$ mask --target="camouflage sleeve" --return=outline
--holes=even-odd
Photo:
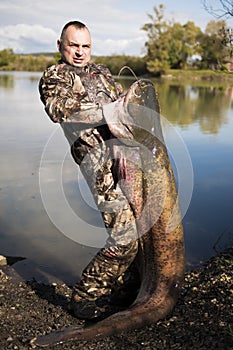
[[[45,107],[46,112],[53,122],[58,122],[60,123],[71,118],[73,122],[89,124],[95,123],[103,119],[102,108],[99,108],[96,104],[86,101],[85,102],[86,93],[79,77],[74,72],[62,69],[57,64],[47,69],[44,73],[40,81],[39,86],[40,97]]]
[[[97,64],[97,66],[100,70],[101,72],[110,83],[111,89],[110,87],[110,91],[114,89],[112,88],[115,87],[114,90],[115,96],[113,96],[116,100],[122,93],[123,95],[124,90],[122,86],[119,82],[115,82],[115,81],[109,69],[105,66],[101,64]],[[105,82],[106,84],[106,79]]]

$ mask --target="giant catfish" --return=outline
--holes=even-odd
[[[180,214],[177,187],[165,144],[161,127],[160,109],[157,94],[151,81],[144,79],[140,79],[131,85],[124,99],[123,111],[118,108],[119,104],[113,103],[105,106],[104,113],[107,124],[117,142],[112,141],[113,154],[119,160],[115,175],[124,180],[119,181],[121,187],[128,197],[136,218],[138,230],[139,251],[136,258],[140,276],[140,287],[136,298],[129,307],[95,323],[82,326],[75,325],[32,339],[31,343],[38,346],[44,347],[75,340],[94,340],[146,326],[166,317],[176,304],[184,275],[185,261],[183,229]],[[136,152],[140,154],[140,161],[133,159]]]

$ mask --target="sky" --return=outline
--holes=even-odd
[[[0,0],[0,50],[7,48],[12,48],[15,53],[57,52],[56,42],[60,35],[63,25],[71,20],[78,20],[86,24],[91,31],[92,41],[92,55],[103,55],[122,54],[140,56],[145,55],[145,43],[147,39],[147,35],[145,31],[141,30],[142,26],[149,21],[148,14],[154,14],[153,8],[162,4],[165,6],[165,18],[183,24],[188,21],[192,21],[203,30],[208,22],[216,19],[203,8],[202,0],[196,0],[194,1],[186,0],[99,0]],[[216,0],[208,0],[213,5],[220,3]]]

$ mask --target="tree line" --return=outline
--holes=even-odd
[[[148,14],[149,20],[141,29],[146,32],[148,38],[145,44],[146,52],[145,57],[137,57],[126,55],[118,55],[93,57],[94,62],[106,65],[111,70],[112,74],[117,75],[123,66],[127,66],[131,68],[137,76],[146,75],[158,75],[166,73],[170,69],[200,69],[227,70],[233,59],[233,29],[228,27],[225,20],[221,19],[210,21],[203,32],[192,20],[184,24],[173,21],[165,20],[164,5],[160,4],[158,7],[154,6],[154,14]],[[0,70],[15,70],[42,71],[51,65],[56,63],[59,58],[59,53],[47,55],[43,54],[37,55],[25,55],[15,54],[12,49],[5,49],[0,51]],[[130,75],[129,70],[122,70],[122,75]]]
[[[145,44],[147,51],[145,58],[147,62],[147,67],[150,72],[154,73],[164,71],[170,68],[186,68],[188,65],[202,69],[226,69],[227,65],[231,60],[233,55],[233,33],[224,20],[210,21],[203,32],[193,21],[189,21],[183,25],[174,21],[170,23],[164,19],[164,7],[161,3],[158,7],[154,6],[154,15],[149,14],[149,22],[144,25],[142,29],[147,32],[148,39]]]

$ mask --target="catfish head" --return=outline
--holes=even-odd
[[[123,142],[125,144],[129,146],[134,146],[143,145],[152,149],[152,145],[155,141],[155,136],[160,139],[163,140],[160,124],[160,118],[159,114],[160,110],[159,106],[158,97],[153,84],[150,80],[140,79],[133,83],[128,90],[125,96],[121,98],[121,99],[103,106],[104,116],[109,128],[113,135]]]

